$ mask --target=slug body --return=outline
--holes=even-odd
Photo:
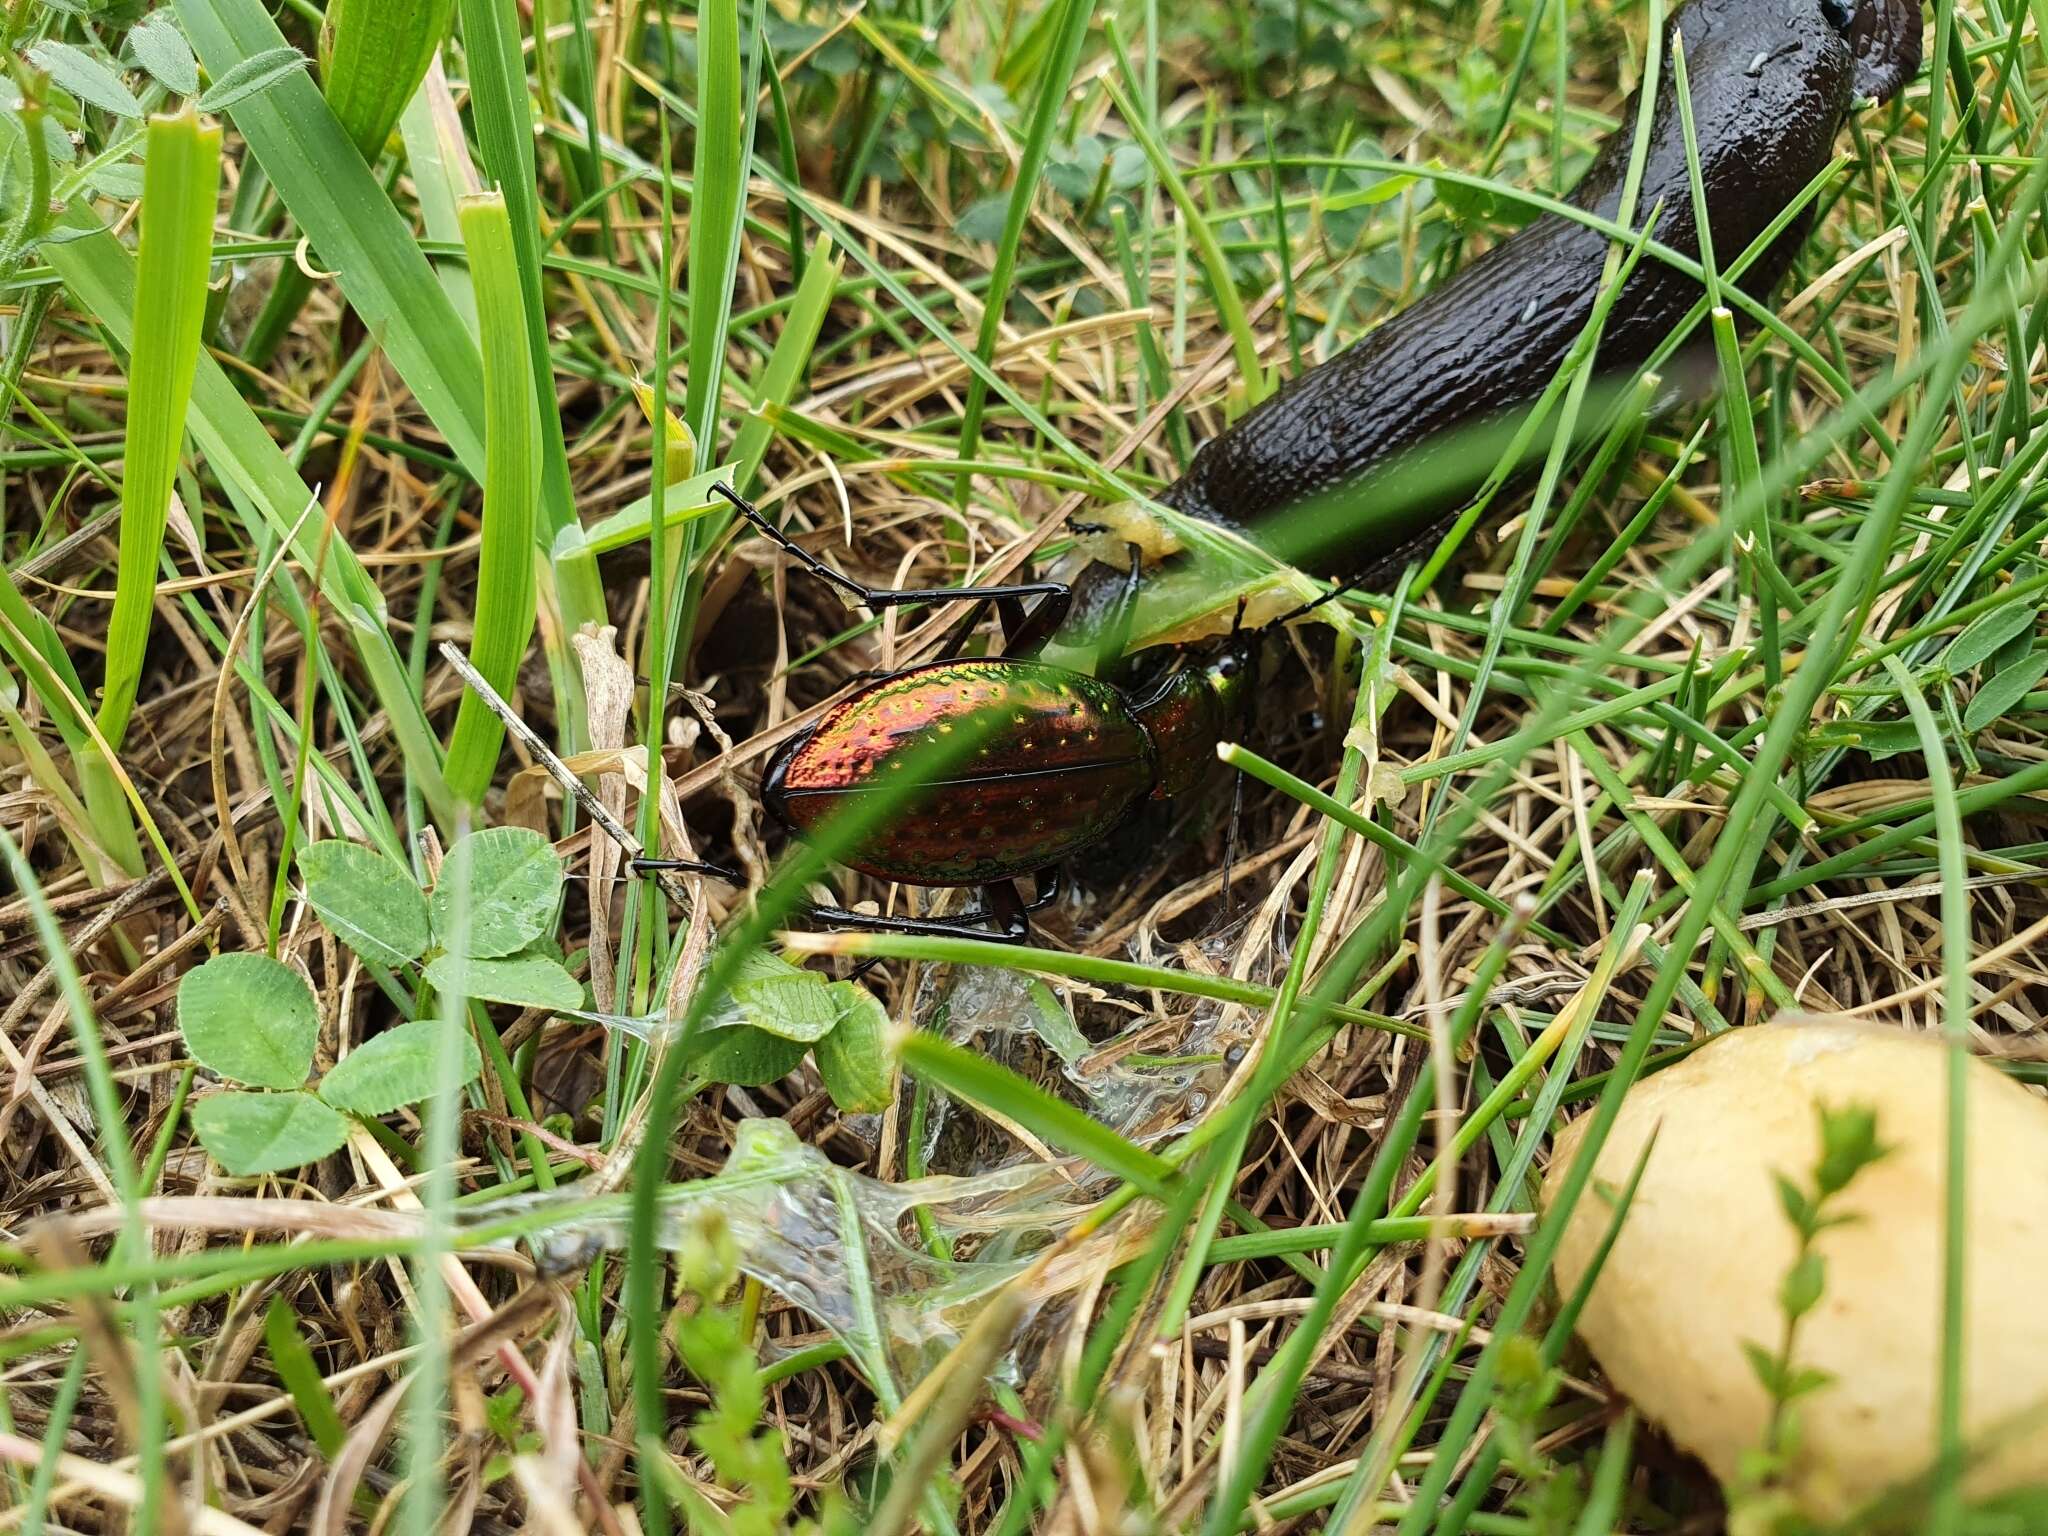
[[[1513,426],[1561,367],[1593,310],[1609,248],[1607,237],[1559,214],[1545,213],[1335,358],[1297,378],[1197,452],[1186,474],[1159,498],[1181,512],[1235,529],[1306,570],[1347,579],[1379,569],[1469,499],[1498,459]],[[1839,129],[1857,99],[1887,99],[1919,70],[1921,31],[1919,0],[1691,0],[1668,23],[1683,38],[1703,183],[1716,261],[1736,259],[1828,164]],[[1701,283],[1645,252],[1607,316],[1596,366],[1604,376],[1636,372],[1703,294]],[[1661,203],[1656,238],[1695,257],[1700,245],[1668,45],[1636,209],[1638,223]],[[1637,110],[1634,98],[1567,202],[1618,219]],[[1802,215],[1740,277],[1746,292],[1766,295],[1785,273],[1809,221]],[[1694,357],[1680,364],[1677,395],[1701,369]]]

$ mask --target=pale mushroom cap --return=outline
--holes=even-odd
[[[1793,1363],[1828,1371],[1835,1381],[1799,1402],[1801,1433],[1794,1492],[1810,1516],[1835,1520],[1931,1464],[1936,1441],[1945,1197],[1946,1057],[1938,1040],[1839,1019],[1798,1019],[1735,1031],[1632,1089],[1599,1156],[1595,1179],[1619,1191],[1656,1135],[1633,1206],[1579,1321],[1579,1331],[1615,1385],[1725,1482],[1763,1438],[1769,1401],[1741,1347],[1745,1339],[1776,1349],[1782,1328],[1778,1286],[1795,1253],[1795,1236],[1776,1198],[1774,1173],[1810,1190],[1819,1144],[1817,1107],[1869,1106],[1891,1154],[1862,1172],[1830,1208],[1859,1219],[1821,1235],[1827,1291],[1801,1325]],[[2048,1102],[1975,1059],[1968,1064],[1965,1434],[1987,1453],[1966,1484],[1978,1496],[2048,1480],[2048,1308],[2040,1298],[2048,1266]],[[1612,1219],[1595,1183],[1577,1204],[1557,1254],[1556,1281],[1568,1294],[1582,1278]],[[1582,1137],[1586,1116],[1561,1133],[1542,1195],[1548,1208]]]

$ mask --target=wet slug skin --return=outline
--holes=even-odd
[[[1179,512],[1234,528],[1306,570],[1341,579],[1380,569],[1463,504],[1496,462],[1521,414],[1558,371],[1592,311],[1609,246],[1608,238],[1559,214],[1544,214],[1482,255],[1337,357],[1299,376],[1197,452],[1187,472],[1159,498]],[[1715,258],[1730,264],[1784,212],[1831,160],[1841,126],[1858,101],[1890,99],[1920,69],[1922,23],[1918,0],[1691,0],[1668,23],[1683,39]],[[1646,252],[1607,318],[1597,362],[1602,379],[1628,381],[1702,296],[1702,284]],[[1700,252],[1682,125],[1667,62],[1636,207],[1642,216],[1662,204],[1656,238],[1688,256]],[[1610,219],[1618,217],[1636,112],[1633,99],[1566,202]],[[1802,213],[1740,277],[1739,286],[1761,300],[1784,276],[1811,220]],[[1680,399],[1699,375],[1699,336],[1674,366],[1665,401]]]

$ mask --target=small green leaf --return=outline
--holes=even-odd
[[[746,1024],[783,1039],[809,1044],[819,1041],[839,1023],[841,1009],[824,978],[814,973],[798,971],[791,974],[743,979],[733,984],[732,993]]]
[[[168,9],[158,9],[147,14],[127,35],[127,46],[138,63],[169,90],[184,96],[194,95],[199,89],[199,76],[196,58]]]
[[[1892,1148],[1879,1140],[1876,1110],[1867,1105],[1852,1104],[1838,1108],[1822,1106],[1818,1110],[1822,1151],[1815,1172],[1816,1186],[1823,1200],[1845,1188],[1862,1169],[1890,1154]]]
[[[97,192],[107,197],[128,201],[141,196],[145,190],[146,178],[143,167],[135,163],[106,161],[90,166],[86,173],[87,183]]]
[[[1863,751],[1876,760],[1920,749],[1921,742],[1917,729],[1911,720],[1858,722],[1852,727],[1856,741]]]
[[[801,1063],[806,1047],[802,1042],[788,1040],[745,1025],[733,1025],[708,1031],[697,1056],[697,1067],[713,1081],[741,1086],[760,1086],[780,1081]]]
[[[463,951],[471,957],[494,958],[522,950],[551,926],[564,883],[561,859],[546,838],[524,827],[502,827],[483,830],[458,839],[449,851],[430,902],[433,930],[444,945],[453,948],[456,936],[463,938]],[[460,905],[466,890],[466,910]]]
[[[584,987],[561,965],[543,954],[522,954],[496,959],[469,959],[465,961],[449,955],[438,956],[425,967],[426,980],[444,995],[460,984],[468,997],[485,1001],[559,1010],[583,1007]]]
[[[177,1022],[192,1058],[222,1077],[253,1086],[292,1090],[302,1085],[311,1069],[320,1023],[311,989],[296,972],[265,954],[243,953],[217,956],[188,973],[178,985]]]
[[[328,928],[358,955],[389,968],[415,960],[425,952],[431,940],[427,902],[411,874],[381,851],[331,838],[303,848],[298,856],[306,897]]]
[[[342,1060],[320,1081],[319,1096],[333,1107],[359,1116],[376,1117],[428,1097],[435,1085],[437,1056],[449,1023],[440,1019],[423,1019],[404,1023],[363,1043]],[[476,1078],[482,1070],[481,1055],[465,1030],[460,1037],[461,1063],[458,1082],[464,1084]]]
[[[1798,1186],[1782,1175],[1775,1175],[1775,1182],[1780,1205],[1792,1226],[1802,1234],[1809,1234],[1813,1229],[1816,1213],[1812,1202]]]
[[[983,243],[993,243],[1001,238],[1005,227],[1008,203],[1007,195],[985,197],[971,204],[957,215],[955,223],[956,232],[963,238]]]
[[[1784,1389],[1788,1383],[1787,1375],[1777,1358],[1761,1345],[1745,1340],[1740,1343],[1754,1373],[1768,1394],[1774,1399],[1783,1400],[1786,1395]]]
[[[1964,725],[1973,735],[2006,716],[2048,675],[2048,650],[2033,653],[1996,671],[1973,695],[1964,713]]]
[[[1805,1367],[1794,1370],[1786,1382],[1785,1398],[1789,1401],[1810,1394],[1831,1384],[1835,1379],[1832,1373],[1819,1368]]]
[[[328,1155],[343,1145],[347,1135],[346,1121],[308,1093],[225,1092],[200,1099],[190,1107],[191,1122],[208,1154],[233,1176],[250,1176],[298,1167]]]
[[[1825,1261],[1819,1253],[1809,1250],[1801,1256],[1786,1273],[1780,1286],[1780,1306],[1789,1320],[1805,1316],[1819,1301],[1825,1288]]]
[[[224,111],[308,67],[310,60],[296,49],[284,46],[265,50],[242,59],[214,81],[199,99],[197,105],[202,111],[215,112]]]
[[[101,59],[73,45],[55,41],[43,41],[29,50],[28,58],[58,85],[80,101],[125,118],[141,119],[145,110],[117,72]]]
[[[814,1059],[825,1085],[836,1106],[845,1113],[879,1113],[889,1106],[892,1082],[887,1049],[888,1013],[879,1000],[852,980],[829,985],[839,1012],[839,1023],[814,1046]]]
[[[1981,663],[2036,621],[2037,611],[2030,603],[2012,602],[1983,614],[1964,629],[1949,646],[1943,657],[1943,663],[1952,675],[1961,676]]]

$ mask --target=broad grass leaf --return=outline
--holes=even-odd
[[[142,104],[108,63],[79,47],[56,41],[43,41],[29,50],[28,58],[58,85],[81,102],[129,119],[141,119],[144,115]]]
[[[193,1126],[208,1154],[231,1175],[250,1176],[298,1167],[337,1151],[347,1139],[347,1122],[309,1093],[228,1092],[204,1097],[193,1104],[190,1113]]]
[[[318,1094],[330,1106],[364,1117],[380,1116],[428,1097],[435,1087],[437,1055],[442,1046],[443,1032],[455,1026],[437,1018],[406,1022],[363,1043],[339,1062],[319,1083]],[[481,1054],[466,1030],[460,1032],[461,1063],[457,1084],[464,1084],[476,1078],[482,1070]]]
[[[827,987],[839,1009],[839,1023],[813,1047],[814,1060],[834,1104],[845,1113],[878,1113],[888,1107],[891,1094],[891,1073],[887,1048],[888,1014],[880,1000],[853,981],[840,981]]]
[[[366,160],[374,160],[426,72],[441,42],[448,34],[455,0],[329,0],[322,37],[323,92],[331,108]]]
[[[302,849],[298,857],[306,898],[331,931],[359,956],[390,968],[419,959],[432,939],[426,898],[409,872],[379,850],[338,839],[328,839]]]
[[[461,951],[474,958],[494,958],[515,953],[542,935],[553,921],[563,883],[562,861],[546,838],[524,827],[499,827],[468,834],[450,848],[429,904],[434,932],[444,946],[454,950],[459,937]]]
[[[319,1026],[317,1007],[311,989],[297,973],[268,955],[246,953],[217,956],[188,973],[179,984],[176,1008],[179,1029],[194,1060],[224,1078],[257,1087],[292,1089],[302,1086],[311,1070]]]
[[[426,980],[444,995],[459,985],[468,997],[485,1001],[557,1010],[581,1008],[584,1004],[584,987],[559,962],[540,954],[521,954],[497,959],[465,959],[444,955],[432,960],[425,969]]]

